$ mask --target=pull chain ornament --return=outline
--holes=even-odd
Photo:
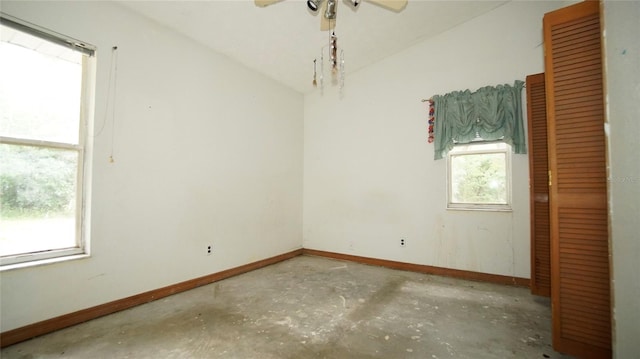
[[[337,46],[337,37],[334,32],[332,32],[330,38],[330,56],[332,76],[332,83],[337,85],[338,65],[338,58],[337,53],[338,55]]]
[[[340,97],[342,97],[343,93],[345,74],[345,65],[344,52],[341,48],[338,52],[337,37],[334,30],[332,31],[329,40],[329,44],[321,47],[320,52],[319,70],[317,59],[314,59],[313,79],[312,83],[314,87],[320,87],[321,95],[324,95],[325,76],[325,55],[327,55],[329,60],[327,66],[330,70],[330,83],[335,86],[339,86],[340,92]],[[319,81],[317,78],[319,75]]]

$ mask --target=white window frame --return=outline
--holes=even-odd
[[[61,249],[47,250],[11,255],[0,257],[0,271],[87,257],[89,256],[90,213],[89,209],[90,201],[91,164],[93,123],[93,114],[95,91],[95,83],[96,61],[95,57],[96,47],[86,43],[27,22],[4,13],[0,13],[0,20],[2,24],[24,33],[67,47],[84,54],[82,62],[82,75],[78,143],[76,144],[36,140],[31,139],[0,136],[0,143],[4,144],[21,145],[62,150],[75,150],[78,155],[78,166],[76,174],[76,211],[75,246]]]
[[[447,155],[447,209],[452,210],[469,210],[492,211],[512,211],[512,185],[511,146],[502,141],[496,141],[492,142],[484,141],[475,141],[468,144],[457,144]],[[465,203],[453,202],[453,183],[452,179],[453,163],[453,157],[457,156],[466,155],[495,154],[496,153],[505,154],[505,159],[506,203]],[[504,147],[499,149],[483,148],[482,144],[497,144],[504,144]]]

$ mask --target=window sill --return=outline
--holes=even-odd
[[[52,258],[42,259],[17,263],[13,264],[8,264],[0,266],[0,272],[33,267],[63,262],[88,258],[91,256],[86,253],[78,254],[63,256]]]
[[[504,212],[508,213],[513,211],[511,207],[475,207],[459,206],[461,207],[456,206],[450,207],[452,206],[448,206],[446,209],[449,211],[461,211],[484,212]]]

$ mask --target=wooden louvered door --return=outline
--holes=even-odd
[[[553,344],[555,350],[580,357],[606,358],[611,356],[611,323],[606,166],[601,36],[599,1],[586,1],[544,15],[545,70],[548,129],[548,142],[550,177],[550,223],[551,245]]]
[[[549,297],[551,292],[551,268],[549,216],[549,196],[547,134],[546,102],[544,73],[526,76],[526,85],[528,124],[529,164],[530,170],[531,256],[531,280],[530,284],[532,294]]]

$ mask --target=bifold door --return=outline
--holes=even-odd
[[[544,73],[526,76],[527,111],[528,115],[528,144],[530,175],[531,251],[531,280],[530,284],[532,294],[549,297],[551,292],[551,267],[549,213],[549,192],[547,134],[546,97]]]
[[[551,285],[554,350],[584,358],[607,358],[611,356],[611,325],[607,193],[601,34],[599,1],[585,1],[547,14],[544,18],[545,74],[548,127],[548,154],[550,174],[550,187]]]

